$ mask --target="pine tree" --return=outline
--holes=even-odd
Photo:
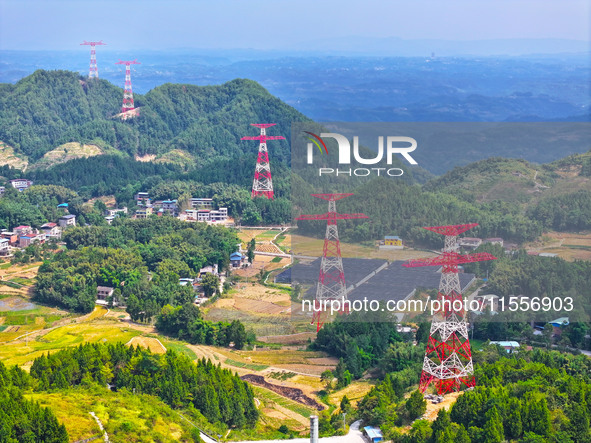
[[[585,402],[580,404],[576,403],[571,404],[567,411],[567,415],[570,421],[567,431],[572,440],[577,442],[587,441],[591,440],[589,425],[589,417],[587,414],[587,406]]]
[[[512,399],[509,403],[508,411],[509,411],[508,417],[505,423],[505,435],[510,439],[519,439],[523,433],[523,429],[521,415],[521,402],[517,399]]]
[[[437,419],[432,423],[433,437],[433,443],[439,443],[442,441],[438,439],[449,430],[451,423],[449,412],[443,408],[438,411]],[[447,434],[449,435],[449,431]]]
[[[454,443],[471,443],[471,440],[468,433],[466,429],[463,425],[459,425],[456,432],[454,439]]]
[[[486,420],[485,424],[483,428],[483,433],[484,443],[499,443],[504,440],[504,436],[503,423],[496,407],[496,406],[487,411],[485,416]]]
[[[411,419],[414,419],[422,415],[426,410],[426,402],[422,394],[419,390],[415,390],[411,395],[407,401],[405,407]]]

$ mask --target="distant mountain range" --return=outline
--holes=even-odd
[[[515,56],[537,54],[589,53],[591,49],[591,43],[586,41],[567,39],[503,39],[471,40],[405,39],[394,37],[377,38],[362,36],[349,36],[314,40],[305,42],[298,45],[294,45],[294,49],[304,50],[311,47],[316,52],[346,53],[350,55],[381,56],[429,56],[433,54],[440,56],[474,56],[478,57],[487,56]]]
[[[231,50],[114,51],[109,45],[96,50],[100,77],[120,87],[124,85],[124,69],[114,64],[118,59],[137,58],[141,63],[131,72],[134,92],[145,93],[165,83],[203,85],[218,85],[240,77],[256,81],[274,95],[315,121],[422,121],[547,121],[552,120],[589,121],[591,61],[589,52],[520,56],[446,56],[433,50],[423,51],[420,56],[406,57],[400,55],[356,56],[350,52],[334,51],[327,53]],[[14,83],[40,69],[66,69],[87,75],[89,54],[81,49],[74,51],[0,51],[0,82]]]

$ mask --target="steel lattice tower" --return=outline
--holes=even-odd
[[[488,253],[481,253],[462,255],[457,252],[456,240],[458,235],[478,225],[476,222],[471,224],[433,227],[424,228],[445,236],[445,245],[442,254],[433,258],[410,260],[402,266],[408,267],[441,266],[441,276],[438,294],[438,299],[441,304],[441,309],[434,314],[424,360],[419,389],[424,392],[431,383],[435,382],[438,393],[442,394],[461,390],[462,384],[472,388],[475,384],[471,351],[468,335],[468,324],[465,317],[464,304],[458,273],[458,265],[480,261],[493,260],[497,258]],[[458,302],[454,308],[454,300]]]
[[[337,225],[337,220],[342,220],[368,218],[364,213],[342,214],[336,213],[336,201],[352,195],[352,193],[341,193],[339,194],[310,194],[313,196],[328,201],[328,212],[324,214],[310,215],[301,215],[295,220],[327,220],[327,225],[320,268],[319,281],[317,286],[316,297],[314,303],[315,307],[312,321],[312,325],[316,320],[317,326],[317,332],[323,325],[326,312],[323,311],[325,301],[336,300],[341,300],[343,301],[347,299],[347,293]]]
[[[98,78],[98,69],[96,59],[96,51],[95,46],[100,45],[107,45],[101,41],[95,42],[90,42],[84,41],[81,45],[90,45],[91,49],[90,65],[89,72],[89,78]]]
[[[134,64],[141,64],[137,60],[130,61],[120,61],[115,64],[123,64],[126,66],[125,83],[122,106],[121,111],[123,113],[134,109],[134,102],[132,89],[130,65]]]
[[[267,145],[266,140],[277,140],[286,139],[282,136],[266,136],[266,128],[276,125],[273,123],[268,123],[266,124],[252,124],[250,125],[260,128],[260,136],[252,136],[242,137],[242,140],[260,140],[257,162],[255,169],[251,198],[254,198],[258,196],[264,196],[272,200],[274,196]]]

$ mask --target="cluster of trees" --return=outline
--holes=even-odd
[[[75,190],[81,195],[87,198],[91,198],[106,195],[114,195],[119,196],[122,192],[124,196],[119,202],[126,203],[133,200],[133,194],[144,186],[151,187],[154,183],[169,179],[173,179],[181,174],[180,168],[173,164],[165,163],[139,162],[131,158],[119,155],[103,155],[93,157],[76,159],[45,169],[38,169],[27,172],[26,176],[39,184],[51,184],[58,185]]]
[[[586,190],[580,190],[573,193],[545,198],[541,200],[538,204],[528,209],[527,215],[531,218],[539,221],[546,228],[561,231],[577,231],[591,228],[591,193]]]
[[[311,346],[314,349],[324,351],[343,360],[344,365],[341,371],[337,371],[336,377],[342,379],[347,377],[346,371],[349,377],[358,378],[362,376],[364,371],[377,364],[389,349],[390,345],[403,339],[396,331],[396,323],[382,319],[375,318],[371,321],[358,312],[353,312],[345,319],[336,318],[334,322],[326,323],[318,333],[316,339]]]
[[[212,423],[221,422],[230,427],[240,428],[254,425],[259,417],[251,387],[230,371],[203,359],[194,363],[187,357],[169,349],[164,355],[152,354],[148,349],[129,347],[119,342],[114,345],[94,344],[86,344],[39,357],[34,361],[30,372],[31,376],[38,381],[37,386],[39,390],[60,389],[85,383],[89,381],[104,385],[108,382],[115,389],[127,388],[128,390],[157,396],[174,408],[186,407],[191,405],[197,409]]]
[[[16,366],[8,369],[0,361],[0,441],[7,442],[28,442],[39,441],[51,443],[69,442],[69,438],[64,425],[59,423],[52,411],[48,408],[42,407],[37,403],[24,398],[23,392],[31,386],[31,378],[27,373]]]
[[[358,404],[358,417],[371,425],[390,427],[400,426],[417,418],[424,412],[424,400],[421,394],[414,393],[406,402],[404,397],[409,387],[418,384],[425,350],[423,345],[415,346],[411,343],[398,342],[391,345],[385,353],[379,363],[379,367],[384,375],[383,380],[374,387]]]
[[[199,308],[192,303],[188,303],[184,305],[175,307],[165,304],[157,318],[156,326],[159,331],[176,337],[194,344],[203,344],[223,346],[228,346],[232,343],[235,349],[242,349],[247,342],[251,341],[253,337],[249,337],[243,324],[237,320],[232,321],[231,323],[223,322],[214,323],[203,319],[200,312]]]
[[[553,258],[534,256],[530,256],[523,250],[507,256],[503,254],[492,266],[493,270],[487,284],[487,290],[494,294],[501,296],[517,295],[521,294],[531,297],[537,297],[564,298],[568,296],[573,297],[575,309],[570,312],[565,311],[557,312],[552,309],[548,315],[554,318],[547,318],[550,320],[563,315],[571,317],[571,321],[587,321],[591,312],[591,306],[588,301],[591,295],[591,263],[584,261],[569,262],[557,257]]]
[[[229,256],[235,249],[238,239],[234,233],[222,227],[187,223],[166,217],[144,220],[121,219],[116,221],[113,226],[92,226],[71,228],[63,236],[68,250],[57,254],[40,267],[35,290],[35,298],[46,303],[55,304],[80,312],[91,312],[95,303],[97,285],[113,287],[115,301],[127,300],[127,308],[133,320],[148,321],[159,314],[164,305],[180,306],[192,301],[194,296],[192,288],[179,285],[179,277],[194,277],[202,266],[217,263],[222,270],[229,264]]]

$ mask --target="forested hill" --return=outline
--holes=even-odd
[[[104,80],[91,80],[69,71],[38,71],[14,84],[0,84],[0,141],[14,148],[16,155],[26,156],[30,163],[40,159],[44,154],[65,143],[74,142],[93,144],[104,150],[114,148],[128,155],[162,154],[177,149],[190,153],[199,165],[204,159],[237,157],[249,149],[255,149],[254,142],[240,141],[241,136],[257,135],[258,129],[249,127],[250,123],[277,123],[277,127],[271,130],[269,134],[289,137],[291,122],[308,120],[305,116],[270,94],[255,81],[237,79],[218,86],[200,86],[168,83],[155,88],[144,95],[134,94],[135,106],[140,108],[141,117],[124,121],[113,117],[120,112],[123,90]],[[274,159],[289,163],[289,140],[274,142]]]
[[[444,192],[459,196],[468,201],[488,202],[496,200],[501,200],[514,203],[534,203],[547,197],[567,194],[580,190],[591,191],[591,151],[583,154],[572,155],[546,164],[538,164],[519,159],[511,159],[496,157],[472,163],[462,167],[457,167],[442,176],[431,179],[425,186],[425,190]]]

